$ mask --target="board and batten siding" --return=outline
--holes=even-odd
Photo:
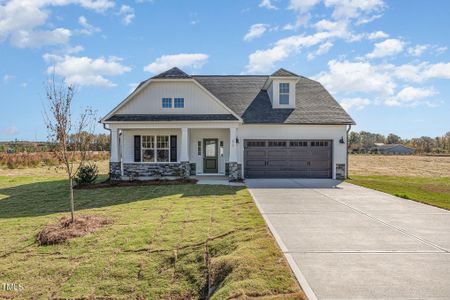
[[[346,164],[346,125],[265,125],[261,124],[255,125],[247,125],[243,124],[238,128],[237,135],[239,139],[238,150],[238,162],[243,164],[244,156],[244,139],[303,139],[312,140],[316,139],[323,140],[333,140],[332,151],[332,175],[334,179],[336,176],[336,164]],[[342,136],[344,139],[344,145],[339,142]]]
[[[225,172],[225,162],[228,162],[229,154],[229,129],[189,129],[189,137],[190,151],[189,155],[191,163],[196,163],[196,167],[197,173],[203,173],[203,139],[207,138],[218,139],[218,146],[220,149],[220,141],[224,141],[224,155],[218,157],[218,172],[224,174]],[[202,154],[200,157],[198,154],[198,141],[202,141]]]
[[[122,136],[123,144],[122,142],[123,163],[130,163],[134,162],[134,135],[166,135],[170,136],[175,135],[177,136],[177,158],[179,158],[181,153],[180,151],[181,135],[181,129],[142,129],[138,130],[122,130]]]
[[[114,114],[229,114],[231,113],[195,83],[190,81],[182,82],[171,81],[169,82],[152,82],[142,90],[132,99],[122,107]],[[184,98],[184,108],[162,108],[162,98],[176,98]]]

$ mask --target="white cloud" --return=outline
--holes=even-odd
[[[388,67],[395,77],[401,80],[406,81],[417,82],[421,82],[432,79],[450,79],[450,63],[442,63],[431,64],[427,62],[423,62],[416,64],[405,64],[397,66],[391,65]]]
[[[364,98],[357,97],[355,98],[347,98],[343,99],[339,102],[342,107],[347,111],[353,108],[357,109],[355,110],[360,110],[371,104],[371,100]]]
[[[165,71],[173,67],[180,67],[178,68],[189,67],[195,69],[201,68],[207,61],[209,57],[207,54],[199,53],[193,53],[191,54],[182,54],[168,55],[164,55],[156,59],[155,61],[144,67],[144,71],[148,72],[157,73]]]
[[[129,25],[135,17],[134,9],[131,7],[127,5],[122,5],[119,10],[118,15],[122,16],[122,21],[125,25]]]
[[[289,6],[288,8],[299,12],[302,13],[304,13],[310,10],[311,9],[321,1],[322,0],[290,0]]]
[[[45,54],[43,58],[46,62],[54,64],[48,67],[47,71],[49,74],[54,73],[64,78],[67,83],[82,86],[90,86],[111,87],[116,85],[105,77],[120,75],[124,73],[129,72],[131,68],[120,63],[121,59],[116,57],[110,57],[106,59],[102,57],[94,59],[88,57],[62,56],[51,54]]]
[[[382,31],[375,31],[377,32],[373,32],[367,35],[367,38],[371,40],[378,39],[388,38],[389,36],[388,34]]]
[[[402,52],[405,46],[404,42],[398,39],[387,39],[384,41],[379,43],[375,43],[375,45],[374,50],[370,53],[365,56],[372,59],[375,58],[379,58],[388,56],[392,56],[398,54]]]
[[[49,6],[62,6],[72,4],[78,5],[84,8],[100,12],[105,10],[114,6],[114,2],[110,0],[36,0],[30,1],[14,0],[0,3],[0,42],[9,40],[13,46],[20,47],[40,47],[46,45],[65,44],[70,36],[70,30],[65,28],[59,28],[51,30],[43,28],[47,21],[50,14]]]
[[[450,63],[439,63],[435,64],[429,65],[425,68],[424,73],[424,75],[426,79],[438,78],[445,79],[450,79]]]
[[[325,7],[333,7],[334,9],[332,15],[335,19],[339,19],[362,18],[362,20],[366,20],[365,23],[370,22],[370,14],[372,13],[381,11],[385,6],[384,0],[324,0]]]
[[[314,59],[315,57],[328,53],[331,48],[333,47],[333,43],[332,43],[328,41],[320,45],[318,49],[314,52],[309,53],[307,57],[307,58],[309,61]]]
[[[342,93],[346,94],[357,93],[374,93],[386,96],[394,94],[396,85],[388,72],[383,72],[383,70],[374,66],[367,62],[355,62],[331,60],[328,64],[329,70],[326,72],[322,72],[314,78],[326,86],[326,88],[335,93]]]
[[[261,37],[267,30],[269,26],[266,24],[253,24],[250,28],[246,35],[244,36],[244,40],[246,41],[250,41],[257,38]]]
[[[15,76],[9,74],[5,74],[3,77],[3,82],[6,83],[15,78]]]
[[[41,47],[45,45],[50,45],[67,44],[71,35],[72,35],[70,30],[63,28],[59,28],[49,31],[29,31],[23,30],[16,32],[10,37],[10,41],[13,46],[20,48],[37,48]]]
[[[101,29],[90,24],[88,22],[85,16],[80,16],[78,20],[79,24],[84,28],[78,31],[82,34],[89,35],[90,35],[96,32],[100,32],[101,30]]]
[[[7,136],[11,136],[19,134],[19,131],[16,126],[11,126],[9,127],[8,127],[1,131],[2,134]]]
[[[438,93],[432,88],[419,88],[408,86],[399,91],[396,95],[385,100],[385,104],[389,106],[415,106],[423,102],[423,100],[432,96]],[[432,103],[426,100],[425,104],[431,105]]]
[[[272,9],[274,10],[279,9],[274,5],[272,4],[271,0],[261,0],[260,5],[259,3],[259,7],[262,7],[268,9]]]
[[[407,50],[410,55],[418,57],[422,55],[424,52],[430,48],[430,45],[417,45],[413,47],[409,47]]]
[[[297,17],[295,22],[293,23],[289,23],[283,26],[283,30],[293,30],[297,29],[302,26],[306,26],[310,20],[311,19],[311,15],[309,14],[302,14]]]

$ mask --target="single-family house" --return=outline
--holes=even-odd
[[[177,68],[173,68],[140,83],[134,91],[100,121],[111,135],[110,174],[112,179],[149,178],[157,176],[186,176],[208,174],[222,174],[234,180],[244,178],[345,178],[347,162],[347,133],[354,121],[320,83],[283,69],[277,71],[270,75],[189,75]]]

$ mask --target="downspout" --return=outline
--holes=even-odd
[[[349,152],[348,143],[349,133],[351,129],[351,124],[350,124],[347,130],[346,147],[346,179],[349,179],[348,173],[349,167],[349,160],[348,155],[349,157]]]

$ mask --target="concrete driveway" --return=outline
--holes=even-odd
[[[383,193],[346,183],[330,180],[286,179],[260,179],[247,181],[247,185],[257,205],[290,264],[302,287],[310,299],[450,299],[450,212],[445,210],[388,195]]]

